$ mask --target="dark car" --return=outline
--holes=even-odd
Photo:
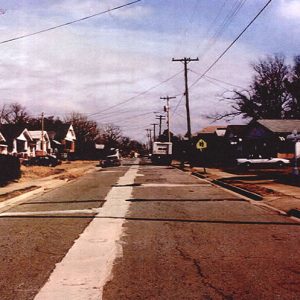
[[[54,156],[52,155],[47,155],[43,156],[33,157],[23,162],[24,165],[28,166],[32,165],[41,166],[45,166],[54,167],[62,163],[61,162],[61,161]]]

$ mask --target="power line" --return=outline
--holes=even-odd
[[[108,13],[113,11],[118,10],[125,7],[130,6],[137,3],[143,1],[141,0],[134,0],[136,1],[129,2],[125,4],[108,9],[104,11],[93,14],[82,18],[71,21],[58,25],[32,33],[26,34],[13,38],[2,41],[0,43],[1,44],[12,42],[17,40],[29,37],[43,33],[50,31],[66,26],[86,20],[94,17]]]
[[[118,122],[122,122],[134,119],[140,117],[151,114],[153,114],[152,110],[151,112],[149,112],[141,114],[131,116],[117,121]],[[109,124],[113,122],[111,122],[107,123],[109,122],[100,123],[102,122],[99,123],[104,124]]]
[[[237,0],[234,4],[231,11],[227,14],[223,21],[219,26],[217,30],[211,37],[209,40],[207,45],[202,52],[203,53],[200,58],[202,60],[205,56],[207,54],[208,50],[212,48],[213,44],[214,46],[218,40],[229,26],[235,17],[239,12],[242,8],[247,0]]]
[[[112,109],[119,106],[127,103],[139,97],[144,95],[150,91],[169,81],[177,76],[183,72],[183,70],[179,71],[181,72],[178,72],[170,77],[144,91],[123,101],[116,104],[105,109],[100,112],[93,113],[88,116],[93,116],[98,114],[102,114],[102,113]]]
[[[190,88],[194,86],[214,67],[229,50],[240,38],[254,22],[261,14],[270,4],[272,1],[273,0],[269,0],[264,6],[251,21],[234,40],[230,44],[218,57],[202,74],[190,87]]]
[[[219,82],[227,85],[230,86],[244,90],[245,90],[245,88],[235,84],[230,83],[226,81],[219,79],[217,79],[217,78],[206,75],[204,76],[207,78],[213,80],[217,82]]]
[[[227,88],[223,86],[216,82],[214,82],[207,77],[205,75],[204,79],[210,83],[215,86],[223,89],[229,92],[230,92],[232,91]]]
[[[229,86],[237,88],[244,90],[245,90],[245,88],[238,85],[233,84],[228,82],[211,76],[205,75],[204,77],[207,79],[212,80],[217,82],[222,83]],[[198,75],[202,75],[201,74],[191,69],[189,69],[190,71],[191,72]],[[213,83],[211,80],[210,82],[213,84]],[[219,86],[223,88],[225,87]]]
[[[183,93],[180,99],[175,107],[173,111],[172,117],[173,117],[175,112],[176,112],[182,101],[184,97],[184,95]]]

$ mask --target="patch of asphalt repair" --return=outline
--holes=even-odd
[[[130,203],[125,199],[132,198],[133,184],[138,172],[138,166],[134,165],[128,170],[124,176],[119,179],[118,184],[112,188],[106,197],[106,202],[92,221],[86,228],[70,249],[62,261],[56,265],[56,267],[48,280],[44,286],[36,296],[34,300],[72,299],[72,300],[91,299],[101,299],[103,287],[111,275],[112,266],[115,259],[121,255],[121,249],[119,241],[123,233],[123,225]],[[109,215],[118,215],[124,217],[116,219],[100,218]],[[118,186],[122,186],[121,190]]]

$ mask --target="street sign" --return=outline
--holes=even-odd
[[[202,151],[202,150],[207,148],[207,142],[205,140],[201,139],[200,138],[196,145],[196,148],[201,151]]]

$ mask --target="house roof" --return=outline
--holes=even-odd
[[[30,130],[29,132],[33,139],[41,139],[42,133],[42,131],[40,130]],[[45,130],[44,132],[44,136],[47,136],[47,132]]]
[[[55,140],[61,140],[65,138],[71,125],[72,124],[62,124],[58,126],[55,129]]]
[[[7,142],[12,140],[19,136],[20,136],[21,133],[26,129],[25,126],[21,126],[16,124],[2,124],[0,128],[0,130],[2,134],[6,140]]]
[[[2,133],[0,131],[0,142],[6,142],[6,140]]]
[[[215,130],[225,129],[228,127],[226,126],[221,125],[219,126],[209,126],[204,128],[199,132],[204,133],[214,133],[217,131]]]
[[[261,120],[257,120],[257,124],[258,123],[266,128],[271,131],[275,133],[291,133],[296,129],[299,133],[300,131],[300,120],[272,119],[263,119]]]
[[[71,124],[62,124],[55,126],[54,130],[50,131],[47,131],[49,138],[52,140],[60,141],[66,138],[68,132],[71,126]]]
[[[194,135],[203,134],[203,133],[208,134],[217,134],[219,136],[224,136],[224,135],[226,131],[227,126],[220,125],[218,126],[210,126],[206,127],[199,131],[194,134]]]
[[[234,136],[240,137],[244,136],[244,133],[245,135],[247,129],[247,125],[228,125],[226,131],[226,136],[228,136],[230,134]]]

